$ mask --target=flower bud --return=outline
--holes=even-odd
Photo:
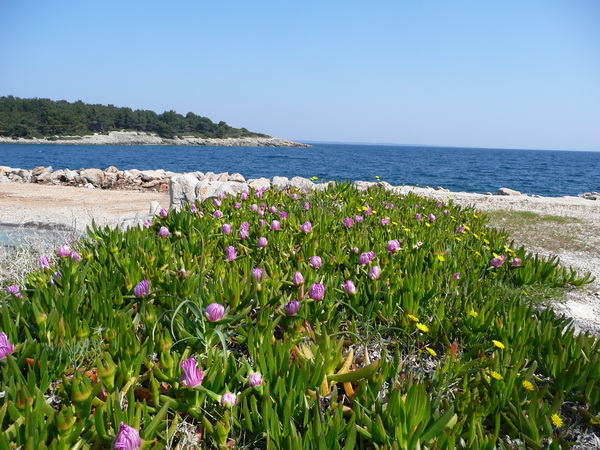
[[[368,274],[368,277],[375,280],[379,279],[380,277],[381,272],[379,266],[373,266],[370,270]]]
[[[0,360],[4,359],[8,355],[13,353],[14,349],[13,344],[12,346],[10,342],[7,335],[3,332],[0,332]]]
[[[183,362],[180,366],[182,370],[181,379],[181,383],[185,386],[189,388],[193,388],[201,384],[204,374],[197,366],[197,360],[193,357]]]
[[[269,241],[265,238],[267,237],[260,237],[257,242],[257,246],[260,248],[264,248],[267,246],[268,242]]]
[[[349,295],[353,295],[356,294],[357,290],[355,285],[354,284],[351,280],[347,280],[342,285],[342,290]]]
[[[285,305],[284,308],[285,311],[288,316],[292,316],[296,314],[298,311],[300,307],[300,302],[297,300],[292,300]]]
[[[232,228],[230,224],[229,223],[225,223],[221,228],[222,233],[226,235],[228,235],[232,232]]]
[[[170,236],[170,233],[167,227],[162,226],[159,231],[158,234],[159,237],[164,238]]]
[[[314,255],[310,257],[309,261],[309,265],[313,268],[318,268],[322,266],[322,260],[320,256]]]
[[[252,276],[257,280],[255,281],[260,282],[263,274],[263,269],[261,268],[256,267],[252,269]]]
[[[161,208],[159,212],[159,216],[162,218],[166,218],[168,216],[168,212],[167,209],[163,208]]]
[[[145,279],[140,282],[134,287],[134,296],[137,298],[148,296],[150,293],[150,285],[148,280],[146,279]]]
[[[71,252],[71,249],[69,245],[67,244],[62,244],[57,251],[57,256],[62,258],[70,256]]]
[[[222,211],[218,210],[215,210],[213,213],[213,217],[217,218],[218,219],[223,217],[223,215]]]
[[[274,231],[277,231],[281,229],[281,223],[277,220],[273,220],[271,223],[270,229]]]
[[[225,308],[220,304],[218,303],[211,303],[206,307],[205,311],[205,315],[209,321],[214,322],[218,321],[219,320],[223,317]]]
[[[236,259],[237,255],[237,253],[235,247],[231,246],[229,246],[225,248],[226,255],[226,259],[230,261],[234,261]]]
[[[320,283],[315,283],[310,286],[309,291],[309,297],[315,301],[319,301],[323,299],[325,294],[324,286]]]
[[[311,223],[307,221],[301,225],[301,231],[304,233],[308,233],[312,231],[312,225]]]
[[[238,400],[236,395],[231,393],[224,393],[221,398],[221,404],[226,407],[231,408],[236,405]]]
[[[304,282],[304,279],[302,275],[299,271],[296,271],[293,276],[293,277],[292,281],[295,286],[299,286],[300,285]]]
[[[127,425],[123,422],[121,422],[119,431],[112,445],[113,450],[119,449],[128,450],[137,450],[141,448],[142,444],[142,440],[139,435],[139,432],[134,428]]]
[[[254,387],[262,385],[263,381],[262,375],[259,373],[253,373],[248,376],[248,384],[252,387]]]

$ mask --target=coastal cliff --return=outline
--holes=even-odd
[[[22,138],[0,137],[0,143],[39,144],[74,145],[176,145],[199,146],[228,146],[251,147],[288,147],[307,148],[313,146],[292,141],[268,136],[266,137],[209,138],[186,137],[180,138],[164,138],[150,133],[131,131],[112,131],[107,134],[98,134],[82,136],[69,136],[49,138]]]

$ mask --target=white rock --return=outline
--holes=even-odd
[[[245,183],[246,180],[245,180],[244,176],[239,173],[234,173],[229,176],[228,181],[243,183]]]
[[[315,184],[311,181],[305,178],[301,177],[293,177],[290,181],[290,187],[294,187],[300,190],[304,189],[307,190],[312,190],[315,188]]]
[[[288,189],[290,186],[290,182],[288,178],[286,177],[275,176],[272,181],[272,186],[277,189],[282,190]]]
[[[257,190],[266,187],[266,188],[270,188],[271,184],[270,180],[266,178],[262,177],[261,178],[248,180],[248,186],[253,189]]]
[[[200,182],[194,174],[186,173],[188,174],[176,175],[171,177],[169,186],[170,202],[171,207],[179,208],[183,205],[196,201],[197,197],[197,188]]]
[[[100,185],[104,176],[104,172],[99,169],[86,169],[80,171],[80,176],[86,180],[87,182],[92,184],[96,186]]]
[[[509,196],[518,196],[522,195],[521,192],[507,188],[499,188],[498,191],[498,195]]]

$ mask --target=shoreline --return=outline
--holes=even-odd
[[[138,145],[162,145],[185,146],[211,146],[264,147],[303,148],[311,148],[311,145],[274,137],[249,137],[216,139],[218,138],[200,138],[191,136],[180,138],[163,138],[157,135],[144,132],[128,131],[112,131],[107,134],[99,134],[80,136],[69,136],[49,138],[36,138],[28,139],[24,138],[0,137],[0,144],[26,144],[73,145],[119,145],[123,146]]]

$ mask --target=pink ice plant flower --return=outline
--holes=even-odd
[[[204,374],[197,366],[197,360],[193,357],[192,357],[182,362],[180,366],[182,370],[182,372],[180,380],[183,385],[189,388],[193,388],[201,384]]]
[[[422,217],[420,213],[416,213],[414,216],[414,220],[418,220],[417,221],[421,220]]]
[[[263,274],[263,269],[261,268],[256,267],[252,269],[252,276],[257,280],[255,281],[260,282]]]
[[[310,257],[309,261],[309,265],[313,268],[317,268],[321,267],[322,263],[322,260],[320,256],[314,255]]]
[[[304,281],[303,275],[298,271],[296,271],[293,276],[293,277],[292,281],[295,286],[297,286],[301,285]]]
[[[301,231],[304,233],[308,233],[312,231],[312,223],[307,221],[301,225]]]
[[[229,246],[225,248],[226,255],[226,259],[229,261],[234,261],[237,257],[237,253],[235,247],[231,246]]]
[[[437,207],[441,207],[443,206],[443,202],[441,201],[436,201],[436,203],[435,203]]]
[[[231,224],[227,223],[224,223],[221,228],[221,232],[226,235],[227,235],[231,234],[232,230]]]
[[[159,212],[159,216],[162,218],[166,218],[168,215],[168,210],[164,208],[161,208]]]
[[[265,237],[260,237],[257,242],[257,247],[261,248],[265,248],[267,246],[268,242],[267,238]]]
[[[14,348],[12,344],[10,342],[7,335],[3,332],[0,332],[0,360],[5,358],[10,354],[14,353]]]
[[[341,285],[342,289],[345,293],[349,295],[353,295],[356,294],[357,290],[355,285],[351,280],[347,280]]]
[[[255,387],[259,386],[263,384],[263,378],[261,374],[259,373],[253,373],[248,376],[248,383],[251,387]]]
[[[367,265],[371,262],[371,258],[369,253],[362,253],[359,257],[359,264],[363,265]]]
[[[281,220],[287,220],[287,212],[283,211],[280,211],[279,213]]]
[[[276,220],[273,220],[271,223],[270,228],[271,230],[276,231],[280,230],[281,229],[281,225],[280,221]]]
[[[459,280],[460,278],[460,272],[456,272],[453,276],[454,281],[455,280]]]
[[[81,262],[82,258],[80,254],[76,251],[71,251],[70,256],[71,259],[77,262]]]
[[[306,212],[307,211],[310,209],[310,204],[309,202],[305,202],[303,208]]]
[[[236,202],[234,203],[234,207],[236,210],[240,209],[242,205],[240,204],[242,203]]]
[[[497,257],[495,257],[493,258],[490,263],[492,267],[496,268],[500,267],[504,264],[505,260],[505,255],[501,255]]]
[[[428,219],[430,222],[434,222],[436,219],[435,215],[431,213],[428,215]]]
[[[140,282],[134,287],[134,296],[137,298],[148,296],[150,293],[150,285],[148,280],[146,279],[145,279]]]
[[[71,247],[67,244],[62,244],[57,251],[57,256],[62,258],[69,257],[71,253]]]
[[[450,211],[448,209],[444,209],[443,211],[443,215],[446,216],[448,216]]]
[[[353,226],[353,220],[351,218],[347,217],[348,218],[345,218],[343,222],[346,227],[349,228]]]
[[[214,206],[218,208],[220,208],[222,204],[221,200],[217,198],[214,198],[213,201]]]
[[[39,260],[40,266],[42,270],[52,269],[51,268],[50,263],[48,257],[46,256],[41,256]]]
[[[516,257],[511,261],[511,265],[514,267],[518,267],[521,264],[522,260],[520,258]]]
[[[223,217],[223,214],[221,210],[216,210],[213,212],[213,216],[218,219]]]
[[[127,425],[123,422],[120,422],[120,426],[119,431],[111,447],[115,450],[137,450],[141,448],[142,444],[142,440],[140,436],[138,431],[133,427]]]
[[[380,279],[381,271],[379,267],[380,266],[372,266],[368,274],[368,277],[374,280]]]
[[[320,283],[315,283],[310,286],[309,291],[309,297],[315,301],[319,301],[323,299],[325,294],[324,286]]]
[[[190,211],[193,213],[197,213],[198,212],[198,208],[197,208],[196,204],[193,203],[190,207]]]
[[[271,206],[269,209],[269,211],[271,214],[275,214],[277,212],[277,208],[275,206]]]
[[[167,227],[162,226],[159,231],[158,234],[159,237],[164,238],[170,236],[170,232]]]
[[[400,250],[401,246],[399,241],[396,239],[388,241],[387,245],[387,249],[390,253],[394,253]]]
[[[354,218],[354,219],[356,223],[360,223],[364,221],[364,217],[359,215],[356,215]]]
[[[230,408],[232,408],[237,404],[238,400],[236,395],[232,393],[227,392],[223,394],[221,398],[221,402],[222,406]]]
[[[205,309],[205,315],[208,320],[212,322],[215,322],[219,320],[223,317],[225,309],[222,304],[216,303],[210,303]]]
[[[291,300],[291,301],[287,303],[284,307],[284,309],[286,313],[286,315],[291,316],[295,315],[299,310],[300,306],[300,302],[297,300]]]
[[[16,285],[10,285],[9,287],[8,285],[7,291],[8,293],[13,295],[18,298],[22,298],[22,294],[19,292],[20,288]]]
[[[143,222],[143,226],[146,228],[148,228],[152,225],[151,222],[150,222],[146,220],[146,221]]]
[[[257,204],[252,204],[251,206],[251,210],[252,212],[256,212],[260,209],[259,208]]]

